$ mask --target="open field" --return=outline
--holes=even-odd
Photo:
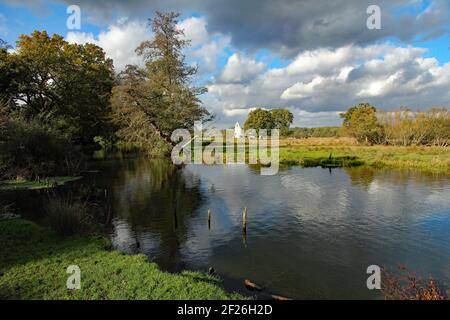
[[[33,223],[22,219],[0,220],[0,299],[243,299],[240,295],[226,293],[220,286],[220,280],[213,276],[201,273],[184,271],[178,274],[167,273],[160,270],[156,264],[150,263],[145,255],[129,255],[116,251],[109,251],[109,241],[101,237],[93,238],[82,237],[60,238],[47,229],[40,227]],[[78,265],[81,270],[81,290],[68,290],[66,286],[67,278],[71,275],[66,273],[66,268],[71,265]]]
[[[280,162],[288,164],[297,164],[307,166],[317,166],[321,164],[335,166],[343,166],[366,165],[375,167],[402,168],[427,171],[432,172],[450,172],[450,148],[440,147],[430,147],[414,146],[408,147],[386,146],[371,146],[357,145],[356,141],[350,138],[310,138],[308,139],[282,139],[280,142]]]

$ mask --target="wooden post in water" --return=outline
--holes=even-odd
[[[211,226],[211,211],[212,210],[208,209],[208,227],[210,230]]]
[[[247,207],[245,207],[243,213],[243,232],[246,233],[247,225]]]
[[[244,247],[247,248],[247,235],[245,231],[243,231],[242,234],[242,239]]]

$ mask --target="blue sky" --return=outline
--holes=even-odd
[[[450,37],[450,2],[443,0],[412,1],[408,0],[379,1],[382,14],[382,30],[370,31],[365,26],[366,13],[364,1],[337,0],[335,7],[327,8],[327,1],[307,0],[294,2],[290,0],[279,1],[279,13],[272,13],[270,1],[230,1],[201,2],[193,0],[191,5],[176,0],[166,9],[164,1],[79,1],[82,14],[82,30],[68,30],[66,26],[68,1],[60,0],[24,1],[0,0],[0,37],[13,46],[20,34],[28,34],[35,30],[45,30],[63,35],[71,42],[94,42],[102,47],[115,62],[116,69],[120,70],[127,63],[139,63],[139,58],[134,56],[132,47],[151,35],[145,22],[154,10],[176,10],[182,13],[181,24],[196,46],[186,51],[187,62],[199,64],[200,74],[196,81],[208,87],[209,92],[203,99],[206,106],[220,117],[223,126],[230,126],[236,121],[243,121],[248,111],[256,107],[273,108],[279,107],[288,108],[294,113],[296,125],[308,126],[340,124],[338,113],[355,103],[366,101],[388,110],[405,105],[414,108],[425,108],[435,105],[449,105]],[[236,11],[228,10],[233,4]]]

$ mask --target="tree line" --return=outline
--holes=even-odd
[[[398,110],[392,111],[379,110],[373,106],[367,103],[363,103],[356,106],[351,107],[346,112],[341,114],[343,121],[343,127],[349,135],[357,139],[359,143],[372,144],[397,145],[403,146],[418,145],[446,147],[450,145],[450,113],[448,108],[444,107],[436,107],[425,110],[418,110],[414,111],[408,108],[402,108]]]

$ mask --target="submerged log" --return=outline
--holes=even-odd
[[[251,291],[255,290],[257,291],[261,291],[264,289],[253,282],[247,279],[245,279],[244,283],[246,288]]]

